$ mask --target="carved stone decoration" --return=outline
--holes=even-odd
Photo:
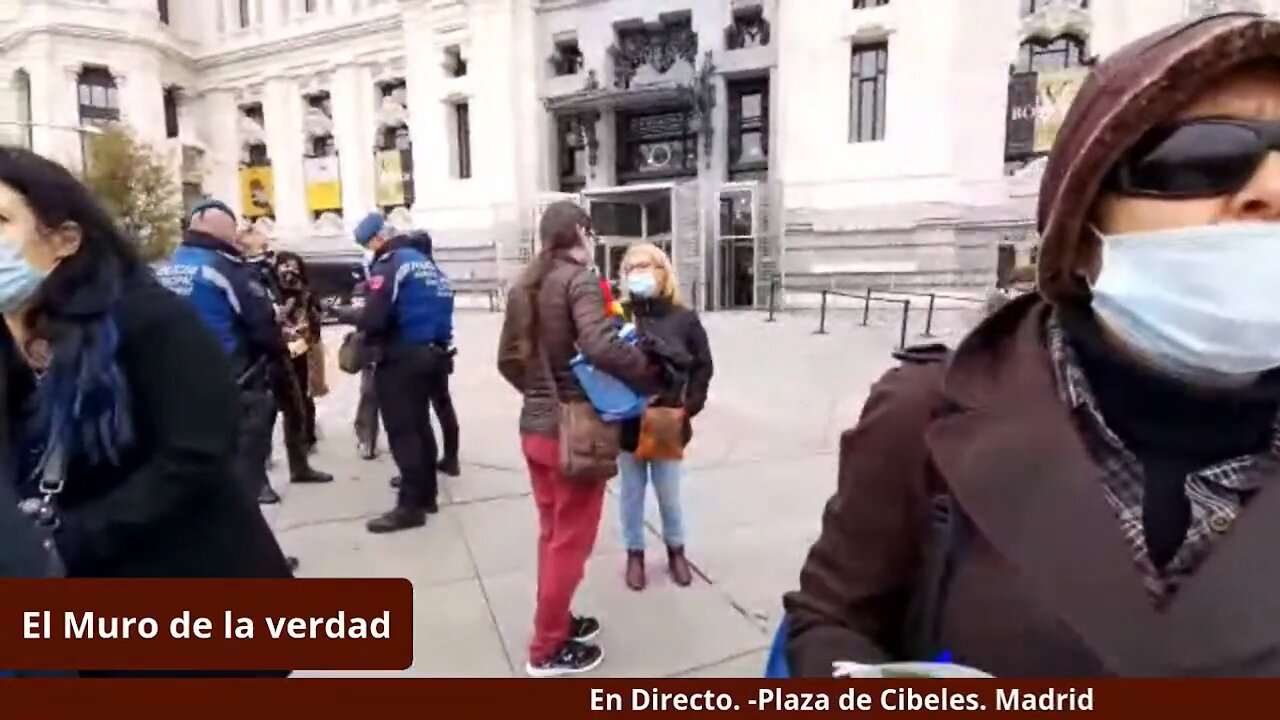
[[[403,127],[408,125],[409,113],[407,107],[407,90],[403,87],[398,87],[388,95],[382,98],[377,111],[377,121],[379,129]]]
[[[1091,37],[1092,18],[1088,9],[1082,6],[1082,0],[1052,0],[1049,4],[1043,5],[1022,20],[1021,33],[1023,39],[1038,39],[1051,40],[1063,35],[1072,35],[1084,38]]]
[[[697,33],[693,29],[691,19],[685,18],[665,23],[656,28],[646,27],[622,29],[617,32],[617,41],[608,51],[614,70],[614,85],[620,89],[628,89],[639,68],[647,64],[651,66],[660,74],[665,74],[680,60],[684,60],[692,65],[696,64],[698,45]]]
[[[339,214],[332,212],[323,212],[314,224],[315,231],[321,234],[342,234],[344,231],[344,226],[342,218]]]
[[[314,138],[333,135],[334,124],[330,112],[327,100],[324,108],[308,105],[304,117],[304,130],[309,145]]]
[[[1234,11],[1262,12],[1261,2],[1257,0],[1187,0],[1187,17],[1194,17]]]
[[[690,88],[692,97],[691,113],[694,121],[698,123],[704,144],[703,156],[707,167],[710,168],[714,144],[713,112],[717,102],[714,82],[716,69],[712,51],[708,50],[705,54],[703,62]]]
[[[725,30],[725,38],[726,48],[732,50],[753,47],[763,47],[769,45],[771,36],[771,25],[758,7],[749,12],[736,13],[732,22]]]
[[[262,124],[253,118],[241,113],[239,117],[238,126],[238,133],[243,147],[265,144],[265,131]]]
[[[400,232],[407,232],[413,229],[413,223],[411,214],[404,206],[396,206],[387,216],[387,222],[391,227]]]

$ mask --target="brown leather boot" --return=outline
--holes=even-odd
[[[669,569],[672,579],[678,586],[685,587],[689,586],[693,580],[691,567],[685,556],[683,547],[668,547]]]
[[[644,550],[628,550],[625,576],[627,586],[634,591],[641,591],[646,587],[647,583],[644,554]]]

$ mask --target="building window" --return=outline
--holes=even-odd
[[[853,0],[852,5],[853,9],[866,9],[874,7],[886,6],[889,4],[889,0]],[[1033,0],[1023,0],[1024,3],[1030,1],[1035,1]]]
[[[250,21],[250,5],[249,0],[238,0],[238,20],[240,29],[249,27]]]
[[[581,122],[572,117],[558,117],[557,123],[558,160],[559,174],[559,188],[561,192],[577,192],[583,189],[588,171],[587,139]]]
[[[471,136],[469,103],[463,102],[453,105],[454,142],[455,160],[454,174],[457,179],[469,179],[472,175],[471,152]]]
[[[888,47],[886,42],[870,45],[854,45],[852,53],[850,91],[851,95],[850,110],[850,142],[883,141],[885,134],[885,116],[887,85],[887,67]]]
[[[762,7],[756,6],[735,10],[732,23],[726,30],[725,37],[726,46],[729,50],[768,46],[770,41],[771,30],[769,22],[765,19]]]
[[[1062,0],[1020,0],[1021,15],[1025,17],[1034,13],[1038,10],[1042,9],[1055,3],[1062,2]],[[1077,7],[1083,9],[1088,9],[1089,5],[1089,0],[1075,0],[1071,2],[1067,4],[1073,4]]]
[[[170,24],[169,5],[168,0],[157,0],[157,8],[160,22],[166,25]]]
[[[583,67],[583,56],[576,38],[567,38],[555,41],[555,50],[550,61],[555,76],[563,76],[576,75]]]
[[[624,114],[618,114],[618,155],[617,162],[618,176],[621,181],[644,181],[650,179],[692,176],[697,174],[698,146],[698,133],[691,114],[683,108],[663,111]]]
[[[29,72],[21,68],[14,72],[12,83],[16,97],[18,127],[20,139],[20,146],[27,149],[32,149],[33,145],[32,107],[31,84]]]
[[[78,96],[80,117],[82,121],[119,121],[120,115],[118,93],[113,76],[107,68],[85,66],[78,78]]]
[[[250,141],[245,144],[242,154],[241,163],[246,166],[254,167],[267,166],[271,164],[267,147],[264,142],[256,142]],[[264,111],[262,103],[252,103],[241,107],[241,112],[248,122],[260,130],[266,125]]]
[[[304,0],[303,9],[305,13],[312,13],[316,11],[316,0]]]
[[[1051,40],[1033,39],[1025,41],[1019,48],[1018,59],[1015,68],[1017,72],[1033,72],[1060,70],[1085,65],[1089,62],[1085,41],[1077,37],[1069,35],[1062,35]]]
[[[729,168],[731,180],[739,173],[750,173],[768,168],[768,140],[769,86],[767,78],[731,82],[728,86],[729,106]]]
[[[166,133],[166,138],[178,138],[180,133],[178,108],[180,96],[180,89],[175,86],[164,87],[163,94],[164,113]]]
[[[465,77],[468,71],[467,61],[463,58],[460,46],[454,45],[445,48],[445,64],[446,70],[449,76],[455,78]]]

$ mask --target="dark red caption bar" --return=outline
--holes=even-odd
[[[132,579],[69,579],[61,580],[0,580],[0,669],[23,670],[400,670],[411,666],[413,658],[412,584],[407,579],[302,579],[278,580]]]

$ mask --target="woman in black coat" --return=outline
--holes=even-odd
[[[187,304],[161,287],[87,189],[57,164],[21,149],[0,147],[0,306],[6,332],[0,333],[0,360],[4,361],[6,425],[14,478],[21,495],[39,499],[54,518],[52,536],[70,577],[159,577],[288,578],[291,574],[280,549],[254,501],[232,475],[240,419],[232,373],[216,340]]]
[[[649,349],[664,358],[670,380],[664,390],[650,400],[650,407],[682,410],[679,446],[687,446],[692,436],[691,419],[699,414],[705,405],[714,366],[707,336],[696,312],[681,303],[677,290],[678,284],[669,258],[659,247],[645,243],[631,246],[622,260],[622,283],[623,307]],[[642,420],[625,421],[621,427],[620,486],[620,512],[627,555],[626,584],[637,592],[647,585],[644,551],[645,547],[643,519],[647,484],[653,484],[660,512],[670,574],[676,585],[687,586],[692,582],[692,570],[686,558],[683,515],[679,491],[683,467],[681,458],[655,458],[637,452],[641,445]]]

